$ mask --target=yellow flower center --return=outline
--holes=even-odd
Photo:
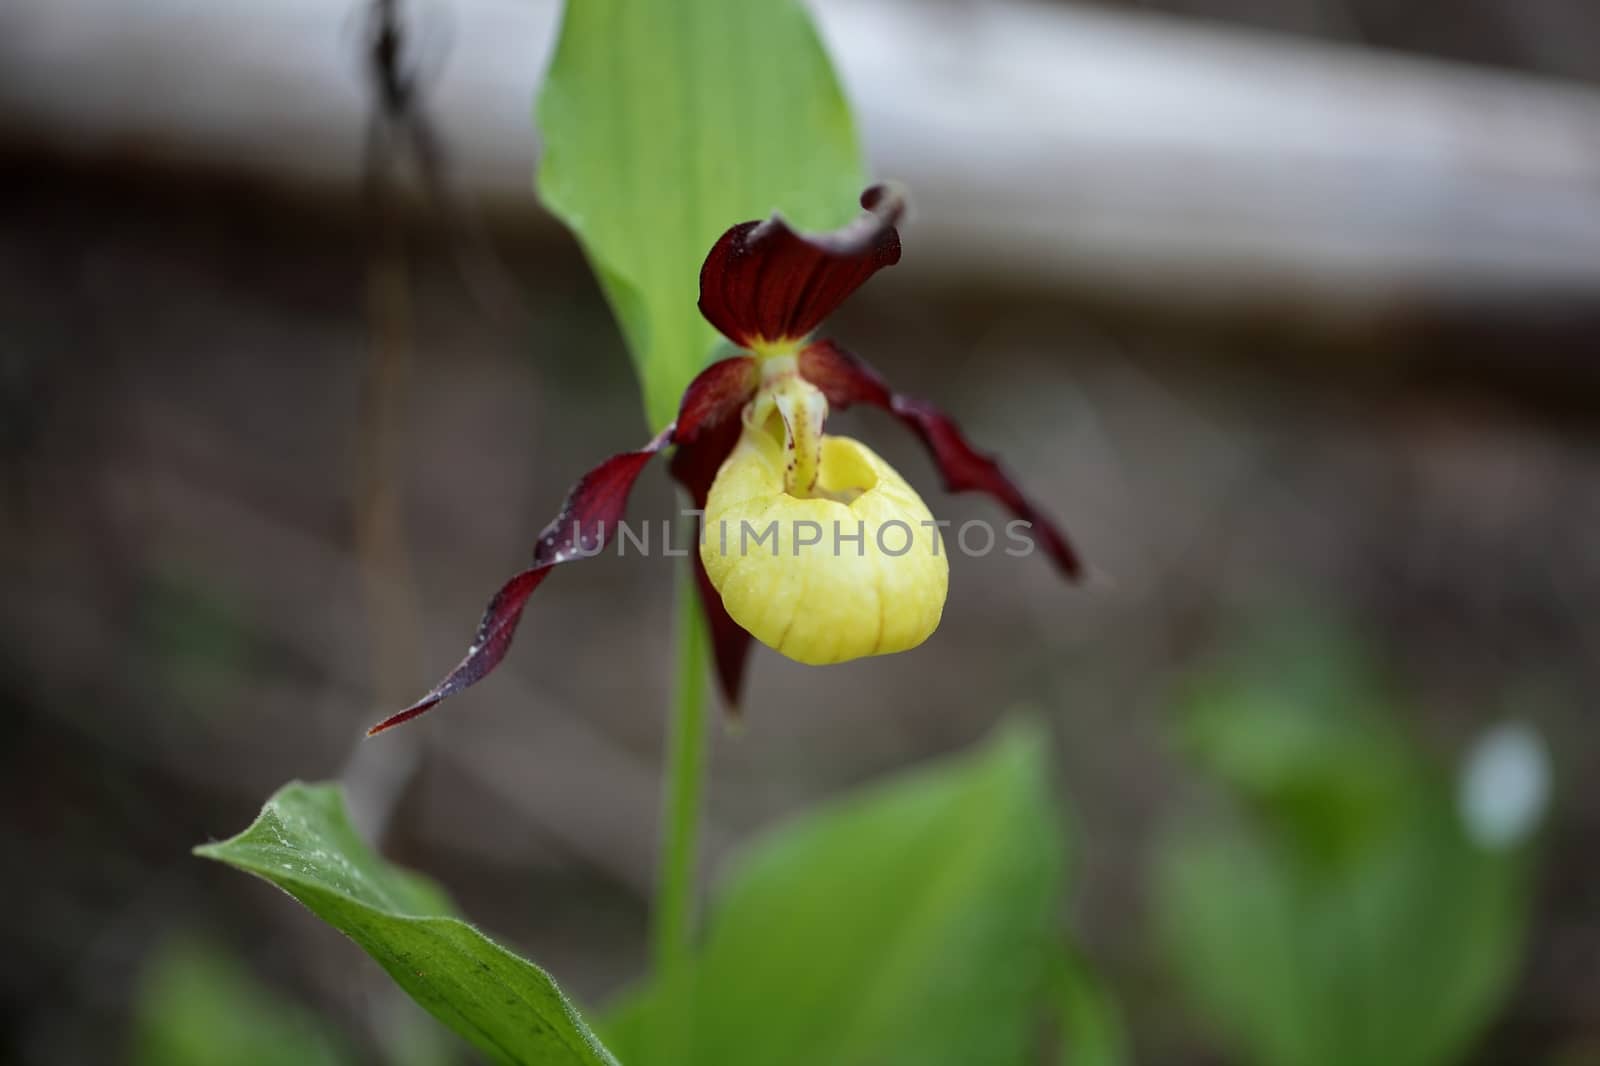
[[[730,617],[764,643],[797,662],[818,665],[911,649],[937,628],[948,588],[948,566],[939,532],[926,505],[894,469],[859,441],[822,433],[827,407],[825,396],[795,373],[792,357],[776,356],[764,361],[764,385],[745,411],[745,432],[717,475],[707,501],[701,557]]]

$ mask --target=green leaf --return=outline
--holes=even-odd
[[[1173,847],[1163,859],[1157,899],[1166,943],[1195,1004],[1233,1041],[1250,1052],[1246,1060],[1273,1066],[1330,1066],[1357,1061],[1382,1066],[1427,1066],[1457,1061],[1493,1016],[1516,965],[1527,905],[1520,861],[1476,850],[1444,824],[1416,825],[1342,872],[1314,874],[1260,839],[1221,833],[1198,835]]]
[[[1122,1066],[1131,1061],[1121,1012],[1108,987],[1093,971],[1086,960],[1069,948],[1063,948],[1056,958],[1053,972],[1060,1031],[1062,1066]]]
[[[663,1063],[863,1066],[1023,1064],[1031,1060],[1062,888],[1063,835],[1048,784],[1046,742],[1039,730],[1021,725],[1005,729],[971,756],[909,774],[812,813],[761,839],[738,863],[721,894],[704,950],[681,980],[648,987],[618,1012],[607,1034],[629,1066],[659,1066]]]
[[[187,937],[164,945],[146,966],[141,976],[132,1061],[137,1066],[298,1066],[343,1066],[357,1061],[353,1053],[309,1011],[264,988],[219,948]]]
[[[356,942],[419,1004],[498,1063],[522,1066],[616,1066],[614,1062],[546,972],[498,945],[450,913],[448,898],[430,881],[388,865],[361,841],[347,820],[340,788],[330,785],[308,785],[293,782],[275,794],[252,825],[236,838],[195,849],[198,855],[220,861],[274,883]]]
[[[1203,1015],[1245,1052],[1244,1060],[1269,1066],[1330,1066],[1358,1062],[1381,1066],[1435,1066],[1459,1060],[1499,1006],[1517,961],[1527,909],[1528,849],[1482,847],[1471,838],[1456,809],[1454,786],[1380,710],[1385,700],[1367,685],[1319,698],[1254,682],[1217,686],[1187,711],[1184,732],[1191,752],[1235,802],[1235,817],[1190,825],[1167,845],[1159,863],[1156,899],[1163,939],[1180,978]]]
[[[543,202],[577,234],[623,328],[641,379],[649,418],[657,429],[674,418],[680,393],[710,354],[717,336],[697,311],[699,268],[716,237],[733,224],[780,210],[800,228],[833,227],[854,215],[865,178],[850,111],[808,14],[796,0],[569,0],[537,111],[544,145],[537,181]]]

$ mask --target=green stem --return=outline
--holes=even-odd
[[[672,973],[690,954],[694,933],[700,826],[707,756],[707,667],[709,656],[709,638],[705,616],[699,604],[692,565],[685,559],[679,567],[675,631],[677,644],[676,676],[664,779],[660,860],[654,920],[654,955],[658,974]]]

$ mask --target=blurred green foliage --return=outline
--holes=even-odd
[[[1049,784],[1047,744],[1039,729],[1016,723],[967,756],[903,775],[810,813],[760,839],[735,865],[718,899],[704,949],[682,981],[648,986],[623,1005],[605,1030],[612,1047],[629,1066],[742,1066],[746,1063],[849,1066],[1023,1064],[1034,1060],[1054,947],[1065,860],[1064,838]]]
[[[168,943],[154,955],[142,975],[131,1059],[134,1066],[345,1066],[357,1061],[343,1041],[310,1012],[259,984],[219,948],[196,939],[183,938]]]
[[[1176,972],[1205,1019],[1252,1062],[1268,1066],[1427,1066],[1459,1060],[1496,1012],[1515,968],[1526,917],[1530,849],[1526,838],[1499,848],[1478,844],[1459,815],[1455,779],[1421,753],[1390,713],[1395,703],[1364,662],[1337,640],[1304,635],[1282,639],[1248,665],[1223,670],[1203,685],[1177,721],[1180,744],[1231,803],[1210,818],[1189,819],[1160,856],[1156,894],[1160,931]]]
[[[1121,1010],[1109,987],[1098,975],[1083,956],[1069,946],[1063,946],[1054,959],[1051,973],[1057,1011],[1061,1061],[1064,1066],[1124,1066],[1132,1060]]]

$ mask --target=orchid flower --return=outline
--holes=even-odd
[[[558,564],[599,554],[617,533],[632,485],[654,455],[672,445],[670,473],[688,491],[702,519],[696,582],[708,618],[719,682],[727,707],[735,711],[751,637],[802,663],[823,664],[910,649],[930,636],[939,623],[947,591],[948,565],[937,524],[916,492],[886,462],[858,441],[824,432],[829,410],[864,404],[890,412],[923,440],[951,492],[983,491],[1029,527],[1063,577],[1080,577],[1079,558],[1061,531],[1028,500],[993,458],[974,449],[950,419],[930,404],[895,393],[873,369],[829,339],[810,339],[817,326],[876,272],[899,261],[903,198],[886,186],[872,186],[860,197],[865,213],[837,231],[799,234],[778,215],[733,226],[714,244],[701,270],[699,309],[712,325],[743,352],[707,366],[686,388],[676,420],[642,448],[610,457],[579,480],[536,544],[531,566],[510,578],[491,599],[464,659],[424,697],[370,729],[369,736],[410,720],[482,679],[503,660],[531,595]]]

